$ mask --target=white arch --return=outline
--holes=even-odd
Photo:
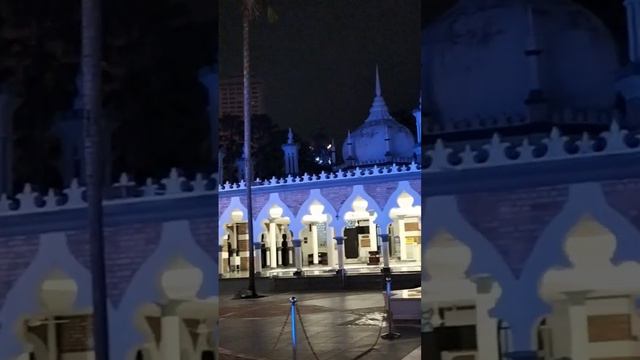
[[[294,233],[294,235],[299,233],[301,225],[294,221],[296,218],[290,208],[280,198],[278,193],[269,193],[269,198],[260,211],[256,217],[254,224],[254,243],[262,232],[260,227],[258,225],[262,224],[266,221],[268,221],[270,216],[269,211],[272,207],[276,206],[282,208],[282,218],[288,218],[290,222],[289,226],[290,230]]]
[[[232,221],[232,212],[239,210],[243,212],[242,221],[247,221],[247,210],[245,206],[241,202],[239,197],[232,197],[229,204],[222,213],[219,217],[218,222],[218,231],[220,242],[223,237],[225,233],[225,225]]]
[[[382,212],[381,208],[371,196],[367,193],[362,185],[355,185],[350,196],[345,200],[338,211],[338,214],[340,218],[340,221],[336,222],[336,234],[342,234],[345,226],[344,221],[345,215],[349,212],[353,210],[353,203],[357,198],[361,198],[367,202],[368,208],[374,211],[378,217],[379,217]],[[381,229],[381,233],[386,233],[387,230],[385,228],[387,224],[381,224],[377,222]]]
[[[39,241],[39,248],[33,260],[29,266],[17,280],[12,288],[7,294],[6,301],[0,313],[0,321],[3,325],[0,331],[0,359],[11,359],[21,353],[24,346],[17,333],[20,319],[29,314],[37,313],[41,308],[39,297],[40,286],[52,269],[60,269],[76,282],[79,290],[73,308],[84,309],[92,308],[91,293],[91,277],[89,273],[70,252],[66,234],[62,232],[40,234]]]

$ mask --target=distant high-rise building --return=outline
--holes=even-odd
[[[220,95],[220,109],[219,107],[220,116],[226,115],[243,116],[243,78],[240,76],[220,80]],[[264,96],[264,83],[259,79],[252,77],[251,82],[251,108],[252,114],[266,114]]]

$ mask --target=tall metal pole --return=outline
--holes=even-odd
[[[393,319],[393,314],[391,308],[391,274],[387,274],[385,277],[385,288],[387,308],[386,315],[387,319],[388,329],[387,333],[383,334],[380,338],[387,340],[393,340],[399,338],[400,334],[394,330]]]
[[[88,228],[91,251],[93,309],[93,331],[95,360],[109,360],[108,315],[104,245],[102,200],[103,194],[102,157],[101,152],[102,146],[101,89],[102,33],[101,4],[100,0],[82,0],[82,51],[81,66],[83,79],[82,94],[84,109],[84,147],[88,210]]]
[[[296,321],[296,305],[297,301],[296,297],[292,297],[290,298],[291,310],[290,316],[291,320],[291,331],[292,353],[292,359],[295,360],[297,359],[297,344]]]
[[[244,0],[243,8],[243,97],[244,133],[244,168],[246,189],[247,203],[248,238],[249,260],[249,297],[258,297],[255,281],[255,268],[253,238],[253,217],[252,194],[252,177],[251,134],[251,104],[250,69],[250,39],[249,34],[252,11],[253,1],[248,0]]]

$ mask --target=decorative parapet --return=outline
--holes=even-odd
[[[585,133],[580,137],[563,136],[558,129],[554,128],[548,137],[534,143],[527,138],[522,139],[517,143],[513,141],[503,141],[499,134],[495,134],[490,141],[481,146],[473,148],[468,145],[461,149],[446,146],[441,139],[425,153],[423,165],[412,163],[404,165],[376,166],[352,169],[314,175],[290,176],[265,180],[257,179],[253,186],[258,189],[267,189],[284,185],[313,184],[324,187],[330,186],[336,181],[374,179],[394,175],[417,175],[421,173],[437,173],[451,171],[545,162],[632,153],[640,153],[640,135],[620,128],[614,121],[609,130],[597,136],[591,136]],[[147,179],[146,183],[140,187],[123,173],[118,182],[105,191],[105,205],[188,197],[221,194],[246,188],[244,181],[234,184],[228,183],[217,185],[215,174],[208,177],[198,173],[192,181],[180,175],[177,169],[172,169],[168,177],[158,181]],[[45,194],[33,190],[30,184],[26,184],[21,193],[11,197],[4,195],[0,196],[0,215],[20,214],[79,208],[86,207],[85,190],[75,179],[66,190],[60,191],[50,190]]]
[[[463,119],[450,120],[441,124],[427,121],[427,132],[435,135],[461,131],[471,131],[492,129],[522,125],[528,123],[527,115],[521,114],[509,114],[505,113],[500,116],[495,116],[487,117],[479,116]],[[610,110],[587,110],[568,108],[557,108],[551,110],[549,117],[553,124],[586,124],[601,125],[610,123],[612,118],[616,116],[615,112]]]
[[[292,176],[290,175],[285,178],[279,178],[273,177],[268,180],[257,179],[253,185],[253,188],[262,188],[276,186],[313,183],[330,182],[330,181],[350,179],[358,179],[385,176],[396,174],[419,173],[421,169],[420,165],[414,162],[407,165],[400,165],[394,164],[390,166],[386,166],[380,167],[376,166],[363,168],[357,167],[351,170],[340,170],[330,173],[322,172],[316,175],[305,174],[301,176]],[[233,184],[228,182],[220,186],[220,192],[244,189],[246,188],[246,183],[243,181]]]
[[[611,125],[609,130],[594,137],[584,132],[581,137],[573,137],[563,136],[558,128],[554,128],[549,135],[540,141],[531,143],[529,138],[522,138],[517,141],[503,141],[500,135],[496,133],[489,142],[481,146],[473,148],[467,145],[463,148],[447,147],[441,139],[427,151],[423,160],[423,173],[434,173],[446,171],[481,168],[572,159],[640,152],[640,135],[621,129],[615,120]]]
[[[192,182],[181,176],[178,170],[173,168],[168,177],[156,182],[149,178],[141,188],[125,174],[121,175],[119,181],[105,190],[104,205],[113,205],[144,201],[155,201],[205,195],[216,195],[217,189],[215,176],[206,177],[199,173]],[[26,184],[20,193],[11,198],[5,194],[0,196],[0,215],[19,215],[29,213],[83,208],[87,206],[85,189],[75,178],[67,189],[59,191],[50,188],[46,195],[33,190],[31,184]]]

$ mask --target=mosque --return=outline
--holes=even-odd
[[[640,95],[640,0],[624,0],[628,21],[629,52],[627,61],[622,61],[617,45],[608,28],[593,14],[572,0],[460,0],[446,13],[423,30],[422,59],[423,115],[426,123],[422,169],[422,285],[423,359],[465,360],[532,359],[640,359],[640,319],[638,305],[640,266],[640,219],[638,210],[640,181],[639,113]],[[622,1],[611,1],[610,6],[623,6]]]
[[[371,272],[379,273],[381,268],[420,272],[421,246],[420,146],[421,118],[419,110],[415,111],[417,136],[391,116],[383,96],[379,73],[376,68],[376,76],[374,97],[368,116],[360,127],[347,133],[342,148],[343,161],[332,173],[300,174],[298,166],[298,147],[291,129],[286,143],[282,146],[285,166],[285,177],[259,180],[253,187],[254,224],[253,247],[248,244],[245,184],[222,184],[219,194],[219,273],[226,276],[235,272],[248,270],[249,250],[255,251],[255,267],[263,276],[292,274],[300,275]]]

